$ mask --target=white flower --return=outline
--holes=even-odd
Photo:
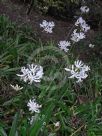
[[[89,24],[84,23],[86,24],[81,25],[81,27],[82,31],[87,32],[89,29],[90,31],[90,26],[87,25]]]
[[[72,68],[65,68],[66,71],[70,72],[71,76],[68,78],[74,78],[78,80],[76,81],[77,83],[81,82],[85,79],[86,79],[88,75],[87,74],[87,73],[90,69],[91,68],[87,66],[81,61],[78,60],[74,62],[74,64],[70,67]]]
[[[41,25],[40,23],[40,27],[45,29],[43,30],[46,31],[48,33],[52,33],[52,29],[53,29],[55,25],[53,21],[49,22],[48,22],[45,20],[44,19]]]
[[[75,67],[77,68],[81,68],[84,64],[83,65],[82,61],[78,60],[74,62]]]
[[[89,12],[89,8],[86,6],[82,6],[80,9],[82,13],[88,13]]]
[[[90,30],[90,25],[89,27],[87,23],[86,25],[86,21],[81,17],[79,17],[75,23],[75,26],[80,26],[81,30],[85,32],[88,32],[86,31]]]
[[[75,27],[76,26],[80,25],[85,24],[85,20],[81,17],[79,17],[75,23]]]
[[[88,75],[84,72],[86,71],[81,70],[80,71],[76,76],[77,79],[79,79],[75,82],[79,83],[77,82],[82,82],[84,78],[85,79],[86,79]]]
[[[90,48],[94,48],[95,45],[91,44],[89,44],[89,46]]]
[[[15,86],[11,84],[10,85],[14,90],[18,91],[23,89],[23,87],[20,87],[17,83]]]
[[[40,82],[42,77],[44,73],[43,72],[43,67],[38,65],[32,64],[30,66],[29,64],[27,68],[23,67],[21,69],[22,74],[21,75],[19,74],[16,75],[19,76],[21,79],[22,80],[25,82],[29,82],[27,83],[32,84],[34,82]]]
[[[59,121],[55,123],[54,124],[55,127],[59,127],[60,126],[60,122]]]
[[[78,73],[77,70],[77,68],[76,70],[74,64],[73,66],[72,64],[71,69],[67,68],[64,69],[69,72],[70,72],[71,76],[68,78],[76,78]]]
[[[60,41],[58,45],[60,49],[65,51],[66,53],[69,49],[66,47],[70,46],[71,46],[71,45],[70,41]]]
[[[79,42],[80,40],[85,38],[86,37],[84,33],[82,32],[77,33],[77,31],[76,33],[77,29],[75,29],[72,34],[71,36],[71,40],[74,42]]]
[[[33,114],[33,112],[40,113],[40,110],[39,109],[43,106],[38,104],[37,104],[34,98],[33,100],[30,99],[27,105],[29,108],[29,112],[30,110]]]

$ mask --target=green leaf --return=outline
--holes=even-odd
[[[44,111],[44,112],[40,114],[44,115],[43,119],[39,119],[39,117],[36,121],[36,123],[35,121],[31,127],[30,134],[29,136],[38,136],[40,131],[42,127],[44,122],[46,122],[46,124],[49,120],[51,116],[52,111],[54,107],[55,106],[51,103]]]
[[[19,116],[19,112],[18,114],[17,112],[14,118],[14,122],[13,120],[12,126],[10,131],[9,136],[16,136],[17,134],[16,130],[17,132],[17,124]]]
[[[1,126],[0,128],[0,136],[7,136],[7,135],[5,131]]]

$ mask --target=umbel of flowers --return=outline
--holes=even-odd
[[[31,64],[30,64],[26,67],[22,67],[21,70],[21,74],[17,74],[17,77],[18,75],[21,79],[22,80],[25,82],[29,82],[27,83],[32,84],[34,82],[40,82],[42,77],[44,73],[43,72],[43,67],[39,65]]]
[[[28,108],[29,106],[29,111],[31,111],[31,113],[35,113],[33,112],[39,113],[40,111],[40,107],[41,109],[42,105],[39,105],[34,98],[32,101],[31,98],[27,104]]]
[[[48,33],[52,33],[53,32],[52,29],[53,29],[55,25],[53,21],[49,22],[45,21],[47,20],[42,20],[44,21],[40,24],[40,27],[44,29],[44,31]]]
[[[73,65],[69,68],[65,68],[66,71],[70,72],[71,76],[68,77],[70,78],[74,78],[78,80],[76,81],[77,83],[81,82],[88,77],[88,74],[87,73],[90,69],[90,67],[86,65],[81,61],[77,60],[78,61],[75,61]]]

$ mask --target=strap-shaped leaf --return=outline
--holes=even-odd
[[[18,121],[19,117],[19,113],[16,113],[15,117],[14,118],[14,122],[13,120],[12,126],[10,131],[9,136],[16,136],[17,126]]]
[[[5,131],[1,126],[0,128],[0,136],[7,136],[7,135]]]

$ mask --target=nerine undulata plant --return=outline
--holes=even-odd
[[[85,38],[86,38],[86,34],[90,29],[90,27],[86,22],[82,16],[83,14],[87,14],[90,10],[87,5],[80,7],[81,14],[79,16],[68,34],[66,39],[64,40],[59,41],[58,46],[59,47],[49,46],[43,48],[39,48],[33,52],[33,54],[28,58],[28,62],[30,62],[31,64],[28,64],[26,68],[25,66],[21,68],[21,74],[17,74],[18,77],[25,82],[31,85],[34,83],[35,86],[36,84],[41,82],[41,80],[44,80],[52,82],[56,76],[59,78],[59,73],[60,73],[63,78],[63,71],[67,71],[69,76],[67,77],[70,79],[74,79],[76,83],[80,84],[84,80],[88,77],[88,73],[90,69],[90,67],[80,60],[78,60],[76,59],[73,64],[70,64],[69,61],[67,54],[68,53],[70,52],[70,47],[77,43],[81,40]],[[45,76],[43,67],[37,64],[33,64],[32,63],[33,58],[41,52],[45,51],[49,51],[50,52],[51,50],[55,51],[60,54],[61,54],[64,59],[64,60],[66,63],[66,69],[64,66],[62,69],[62,73],[60,72],[56,72],[58,73],[54,74],[53,78],[51,77]],[[54,33],[53,32],[55,26],[55,24],[53,21],[49,21],[43,20],[40,24],[41,29],[48,34]],[[29,106],[29,111],[31,111],[31,113],[36,112],[38,115],[40,112],[40,108],[41,110],[42,105],[39,105],[36,101],[34,97],[32,100],[30,99],[27,104],[28,108]],[[45,55],[43,58],[39,58],[43,60],[47,59],[51,59],[55,62],[58,63],[58,59],[54,56]],[[60,83],[60,86],[59,84],[55,86],[55,89],[57,89],[63,86],[64,85],[63,82],[64,80],[64,84],[67,81],[65,77]],[[90,42],[90,47],[94,48],[92,47],[94,47]],[[31,121],[32,123],[33,117],[33,116],[32,116]],[[43,87],[42,85],[39,87]],[[13,88],[15,87],[13,86],[12,86]],[[21,89],[20,87],[19,89]],[[18,89],[18,86],[17,87]]]

